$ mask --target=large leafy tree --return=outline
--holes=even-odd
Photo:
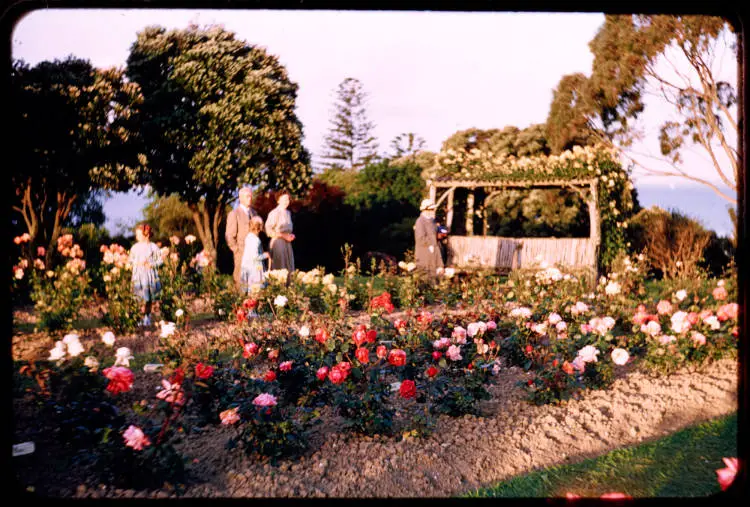
[[[563,77],[556,92],[547,122],[555,150],[559,150],[580,136],[593,135],[610,142],[635,164],[650,174],[685,178],[706,185],[728,201],[736,205],[736,198],[724,192],[705,175],[684,164],[682,155],[685,150],[696,147],[708,156],[709,166],[727,188],[737,190],[739,162],[736,146],[738,123],[736,85],[720,78],[723,52],[728,51],[736,57],[737,43],[732,27],[723,18],[707,16],[630,15],[607,15],[604,24],[589,45],[594,55],[592,74],[588,77],[578,74]],[[659,129],[659,143],[663,161],[669,164],[671,169],[658,169],[631,150],[633,142],[643,137],[643,131],[637,120],[651,105],[669,110]],[[649,95],[654,97],[653,103],[644,99]]]
[[[426,145],[426,141],[420,136],[412,132],[399,134],[391,142],[392,158],[397,159],[403,157],[410,157],[414,158],[416,154],[423,150]]]
[[[145,150],[148,154],[151,186],[160,195],[177,194],[190,208],[199,238],[208,252],[216,252],[226,205],[234,199],[239,184],[248,183],[263,189],[285,188],[296,194],[309,186],[311,172],[308,153],[302,145],[303,126],[294,112],[298,86],[289,79],[286,69],[266,50],[237,39],[233,33],[216,26],[202,28],[191,24],[187,29],[167,31],[164,27],[148,27],[138,34],[127,61],[127,75],[141,85],[144,97],[141,121]]]
[[[142,99],[138,85],[127,80],[120,69],[96,69],[88,61],[70,57],[64,60],[46,61],[32,67],[22,61],[15,61],[11,73],[12,135],[16,135],[17,164],[10,169],[15,196],[13,206],[15,222],[22,222],[31,237],[28,253],[36,246],[46,246],[48,263],[58,237],[76,205],[88,200],[97,190],[121,191],[141,182],[144,174],[146,158],[134,149],[133,141],[138,138],[134,118]],[[77,216],[86,210],[84,205],[76,211]]]
[[[354,78],[347,78],[339,84],[329,133],[325,138],[324,167],[333,168],[354,169],[362,167],[374,161],[377,157],[377,141],[373,133],[375,126],[368,118],[366,107],[367,95],[361,82]]]
[[[442,149],[466,150],[477,149],[484,151],[490,151],[496,154],[512,155],[517,157],[544,154],[549,154],[546,131],[546,126],[542,124],[534,124],[524,129],[520,129],[514,126],[508,126],[502,129],[489,129],[485,130],[472,128],[456,132],[443,142]]]

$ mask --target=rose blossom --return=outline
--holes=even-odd
[[[274,300],[274,305],[278,307],[283,307],[287,304],[288,300],[287,297],[286,297],[282,295],[278,295]]]
[[[358,330],[353,333],[352,339],[357,346],[358,347],[359,347],[364,343],[366,342],[367,338],[366,334],[364,331]]]
[[[127,446],[139,451],[145,447],[150,445],[151,443],[149,439],[140,428],[133,425],[130,425],[123,434],[123,437]]]
[[[726,299],[728,295],[727,290],[722,286],[718,287],[716,287],[712,292],[714,299],[718,301]]]
[[[330,336],[326,330],[322,328],[319,328],[316,332],[315,336],[315,340],[322,344],[325,344],[329,337]]]
[[[369,350],[366,348],[361,347],[357,349],[356,348],[355,355],[356,357],[359,362],[363,364],[367,364],[369,361]]]
[[[383,345],[379,345],[376,349],[376,355],[380,360],[384,359],[387,355],[387,348]]]
[[[438,350],[446,348],[451,345],[451,343],[449,339],[444,337],[433,342],[433,347]],[[465,344],[465,339],[464,342]]]
[[[88,356],[85,358],[84,365],[87,367],[91,370],[94,371],[98,368],[99,364],[99,361],[93,356]]]
[[[320,368],[316,371],[316,376],[320,381],[324,381],[327,376],[329,371],[328,367],[324,366]]]
[[[414,380],[406,380],[402,381],[399,389],[399,393],[402,398],[408,399],[412,398],[416,396],[416,386]]]
[[[200,379],[208,379],[212,374],[214,370],[213,366],[207,365],[202,364],[204,363],[198,363],[195,368],[195,376]]]
[[[226,410],[220,413],[220,417],[222,425],[231,425],[239,421],[240,419],[238,412],[240,407],[234,407],[236,408]]]
[[[710,316],[704,319],[704,323],[709,326],[712,330],[716,330],[720,329],[721,325],[717,317],[715,316]]]
[[[305,338],[309,337],[310,331],[309,327],[305,325],[301,327],[298,332],[300,337]]]
[[[252,403],[257,406],[264,407],[268,407],[277,405],[277,401],[276,397],[268,393],[264,393],[259,395],[254,399]]]
[[[437,361],[438,360],[442,357],[442,353],[438,351],[434,351],[432,354],[433,359]]]
[[[494,331],[497,327],[497,325],[495,321],[490,320],[485,323],[486,327],[486,329],[490,331]]]
[[[258,353],[259,348],[257,344],[255,343],[245,343],[243,347],[243,356],[244,358],[248,358]]]
[[[175,333],[176,329],[176,324],[172,322],[168,322],[160,321],[160,338],[166,338],[171,336]]]
[[[563,332],[567,329],[567,325],[565,321],[561,321],[557,323],[555,327],[558,332]]]
[[[396,366],[404,366],[406,362],[406,352],[400,349],[394,349],[390,351],[388,357],[388,361],[391,365]]]
[[[560,322],[562,318],[559,314],[555,313],[551,313],[548,317],[548,319],[547,319],[550,324],[555,325]]]
[[[370,343],[375,343],[377,339],[377,331],[373,329],[366,332],[367,342]]]
[[[280,363],[279,368],[280,371],[290,371],[292,367],[293,361],[289,360],[291,361],[287,361]]]
[[[394,327],[398,329],[400,329],[406,326],[406,321],[401,319],[396,319],[394,322]]]
[[[683,289],[678,291],[675,294],[676,299],[681,302],[682,301],[687,297],[687,293],[686,290]]]
[[[621,289],[620,284],[614,281],[610,281],[606,286],[605,289],[605,293],[608,295],[614,295],[619,294]]]
[[[668,301],[664,300],[660,300],[656,307],[657,311],[658,314],[662,315],[666,315],[672,312],[672,304]]]
[[[574,373],[574,369],[573,365],[569,362],[565,360],[561,368],[565,373],[569,374],[569,375]]]
[[[663,345],[665,345],[673,342],[677,340],[673,335],[661,335],[659,338],[659,343]]]
[[[177,309],[175,313],[175,316],[178,318],[182,317],[184,314],[184,310],[182,309]]]
[[[439,371],[435,366],[431,365],[427,370],[426,373],[428,377],[432,378],[437,375],[437,374]]]
[[[114,366],[129,366],[129,362],[133,357],[129,348],[125,347],[121,347],[116,350],[116,358]]]
[[[678,311],[672,315],[671,319],[671,328],[675,333],[681,334],[685,332],[690,328],[690,324],[687,318],[687,313],[683,311]]]
[[[462,359],[460,346],[452,345],[447,349],[446,356],[453,361],[457,361]]]
[[[331,369],[328,374],[329,378],[333,384],[339,384],[343,383],[348,375],[348,373],[345,369],[341,368],[337,365],[332,368]]]
[[[641,331],[652,336],[655,336],[661,332],[661,327],[659,323],[651,320],[648,324],[641,326]]]
[[[574,370],[578,371],[582,373],[585,371],[585,362],[581,356],[578,356],[570,363]]]
[[[580,327],[581,333],[585,335],[591,332],[593,328],[589,324],[583,323],[585,324],[581,324]]]
[[[727,467],[716,470],[718,481],[723,492],[734,482],[739,466],[738,458],[721,458]]]
[[[118,394],[122,392],[128,392],[132,387],[134,376],[131,370],[125,367],[113,366],[103,370],[102,373],[109,381],[106,390],[114,394]]]
[[[614,363],[618,365],[622,365],[626,364],[629,358],[629,354],[627,350],[620,348],[616,348],[611,352],[611,357]]]
[[[272,361],[274,361],[278,359],[279,353],[279,349],[273,349],[268,352],[268,359]]]
[[[182,391],[180,383],[170,383],[167,379],[162,379],[162,387],[164,388],[157,393],[157,398],[161,399],[171,404],[180,405],[184,404],[184,394]]]
[[[451,337],[457,341],[457,343],[463,344],[466,343],[467,330],[460,326],[456,326],[453,331]]]
[[[738,311],[738,303],[731,303],[721,306],[717,311],[717,317],[719,321],[725,321],[731,319],[737,319]]]
[[[102,341],[105,345],[109,346],[113,346],[116,340],[114,333],[110,331],[104,333],[102,337]]]
[[[512,317],[516,317],[526,319],[530,318],[532,314],[532,312],[529,308],[525,307],[521,307],[519,308],[513,309],[510,313],[511,318]]]
[[[695,345],[705,345],[706,343],[706,337],[702,333],[696,332],[694,331],[691,336],[692,339]]]
[[[700,317],[698,313],[694,312],[690,312],[687,316],[687,320],[690,324],[692,327],[692,325],[696,325],[700,321]]]
[[[581,357],[584,362],[597,362],[597,355],[599,354],[599,350],[595,347],[591,345],[587,345],[578,351],[578,357]]]
[[[272,370],[268,370],[264,376],[264,381],[269,382],[273,382],[276,378],[276,373]]]

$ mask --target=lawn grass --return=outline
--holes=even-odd
[[[598,497],[607,492],[621,492],[634,497],[701,497],[721,492],[715,471],[725,467],[722,457],[737,457],[737,413],[684,429],[653,442],[616,450],[600,457],[569,465],[562,465],[537,471],[502,482],[493,487],[480,489],[465,496],[474,497],[563,497],[569,492],[585,497]]]

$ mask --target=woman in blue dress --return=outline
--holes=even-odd
[[[160,249],[150,241],[152,230],[148,224],[139,224],[135,229],[136,243],[131,249],[129,255],[129,261],[132,267],[132,284],[135,295],[144,302],[144,317],[141,323],[145,326],[151,325],[151,316],[152,304],[161,291],[161,285],[157,269],[163,262]]]
[[[263,229],[263,221],[261,217],[256,216],[251,219],[248,229],[249,230],[245,240],[243,255],[241,262],[241,286],[246,293],[250,293],[254,285],[263,286],[265,281],[263,261],[269,258],[269,254],[263,251],[260,239],[259,234]]]

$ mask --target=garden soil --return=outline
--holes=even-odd
[[[582,397],[559,406],[535,406],[523,401],[523,391],[515,385],[527,375],[519,368],[503,368],[490,389],[493,398],[481,403],[481,416],[440,417],[433,435],[425,438],[356,436],[339,431],[341,422],[330,414],[312,435],[310,448],[304,457],[274,466],[237,449],[227,450],[224,445],[236,429],[223,426],[187,436],[177,447],[187,459],[190,483],[178,494],[173,488],[154,491],[120,490],[107,485],[87,484],[85,468],[62,462],[55,443],[38,436],[36,453],[12,459],[19,482],[41,496],[86,498],[245,497],[443,497],[459,495],[536,469],[584,460],[619,448],[657,439],[684,427],[737,411],[738,364],[732,360],[722,360],[697,371],[682,370],[668,377],[655,377],[640,371],[623,371],[610,390],[585,392]],[[37,356],[50,348],[49,338],[31,334],[15,336],[13,354],[17,359]],[[35,423],[18,400],[15,406],[15,443],[24,440]],[[152,392],[160,376],[137,375],[132,397]],[[118,339],[118,345],[147,350],[149,338]],[[221,332],[211,325],[195,335]],[[397,400],[397,409],[402,412],[410,407]]]

